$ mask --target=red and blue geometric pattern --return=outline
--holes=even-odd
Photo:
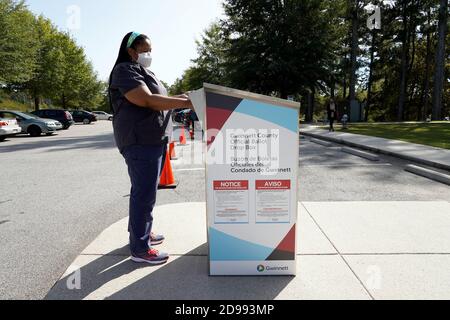
[[[210,261],[282,261],[295,260],[295,236],[296,228],[295,224],[275,249],[271,248],[240,239],[211,227],[209,229]]]

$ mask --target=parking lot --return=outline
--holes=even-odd
[[[128,193],[128,178],[122,164],[121,157],[115,147],[112,134],[112,122],[102,121],[91,125],[74,125],[67,131],[60,131],[52,136],[31,137],[24,135],[9,138],[0,144],[1,178],[0,213],[0,254],[2,262],[0,272],[0,297],[36,298],[45,294],[52,280],[71,260],[74,254],[87,241],[103,228],[126,214],[126,208],[118,211],[116,202]]]
[[[76,124],[67,131],[59,131],[52,136],[31,137],[24,135],[9,138],[0,144],[1,179],[0,194],[0,297],[4,298],[37,299],[43,298],[79,253],[105,229],[128,215],[128,199],[130,185],[125,163],[115,146],[111,121],[100,121],[90,125]],[[340,152],[338,148],[325,148],[307,140],[301,140],[299,201],[448,201],[450,194],[448,186],[402,171],[406,162],[388,157],[382,157],[381,161],[376,163]],[[201,165],[184,161],[191,152],[182,153],[188,147],[178,148],[180,160],[172,162],[179,185],[176,190],[165,190],[158,193],[158,205],[192,202],[204,202],[204,171]],[[174,137],[179,136],[179,132],[175,132]]]
[[[0,255],[0,298],[42,298],[78,254],[104,229],[128,214],[128,199],[130,183],[124,160],[115,146],[111,121],[100,121],[91,125],[76,124],[66,131],[59,131],[53,136],[32,137],[23,135],[8,138],[0,144],[1,181],[0,186]],[[189,195],[190,186],[203,183],[203,172],[182,171],[176,174],[181,186],[175,191],[164,191],[159,194],[158,203],[197,201],[203,198],[203,192],[196,195]]]

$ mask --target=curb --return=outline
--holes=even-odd
[[[361,149],[394,157],[402,159],[424,165],[436,168],[445,170],[450,171],[450,165],[435,162],[415,157],[413,157],[396,152],[392,152],[381,149],[355,143],[350,142],[340,138],[329,137],[325,137],[321,135],[303,131],[302,130],[301,134],[307,136],[318,139],[328,141]]]
[[[350,148],[346,147],[341,148],[341,151],[347,153],[372,161],[378,161],[380,160],[379,156],[369,153],[355,149]]]
[[[325,140],[314,139],[316,138],[311,138],[311,140],[310,141],[317,144],[327,147],[331,147],[333,146],[332,143],[324,141]]]
[[[440,182],[447,185],[450,185],[450,175],[448,175],[428,169],[420,167],[413,165],[407,165],[405,169],[405,171],[424,177],[432,180]]]

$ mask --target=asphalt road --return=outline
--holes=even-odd
[[[127,215],[129,187],[129,181],[124,160],[115,148],[111,122],[100,122],[92,125],[76,125],[69,130],[50,137],[31,138],[26,136],[12,138],[0,144],[0,299],[42,299],[78,254],[106,228]],[[300,155],[300,180],[299,201],[433,201],[450,199],[450,187],[402,171],[407,162],[387,157],[376,163],[343,153],[337,148],[327,148],[302,139]],[[158,204],[205,201],[204,172],[199,164],[184,164],[179,161],[174,163],[179,187],[175,190],[159,191]]]

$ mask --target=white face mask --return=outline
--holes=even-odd
[[[139,54],[137,61],[142,67],[146,68],[150,68],[150,67],[152,63],[152,57],[151,52],[147,52]]]

